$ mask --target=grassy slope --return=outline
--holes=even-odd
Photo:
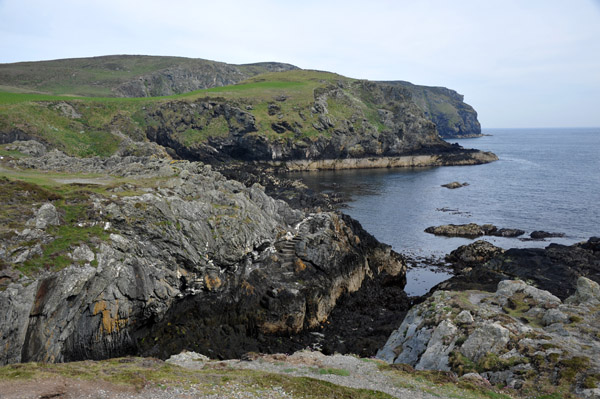
[[[272,138],[291,138],[296,136],[291,130],[281,134],[274,133],[271,125],[280,121],[279,114],[283,114],[287,122],[301,127],[301,137],[314,137],[320,134],[312,125],[319,120],[310,111],[314,98],[314,90],[341,81],[352,82],[353,80],[335,74],[315,71],[296,70],[292,71],[263,74],[236,85],[200,90],[182,95],[148,98],[67,97],[26,93],[16,93],[0,92],[0,131],[20,130],[34,136],[71,155],[80,156],[108,156],[116,151],[121,138],[111,133],[115,126],[111,123],[116,119],[127,120],[126,126],[118,126],[124,134],[134,135],[139,139],[144,136],[143,131],[147,122],[145,118],[146,110],[169,101],[193,101],[197,99],[223,99],[243,107],[249,107],[256,120],[259,134]],[[355,115],[358,124],[365,118],[381,128],[375,107],[366,100],[349,91],[345,99],[328,99],[329,115],[334,121],[348,118]],[[222,135],[222,126],[214,126],[214,133],[209,129],[202,132],[188,132],[189,140],[205,140],[208,134]],[[56,104],[65,101],[72,105],[81,117],[71,118],[64,114]],[[282,109],[275,114],[270,116],[268,110],[270,104],[275,104]],[[284,96],[286,101],[274,101],[278,97]]]
[[[126,82],[138,77],[169,68],[179,67],[184,68],[193,68],[197,67],[218,68],[227,67],[228,64],[208,60],[179,57],[149,56],[114,55],[98,57],[54,60],[50,61],[28,62],[5,64],[0,64],[0,90],[12,92],[33,92],[58,95],[103,96],[113,96],[112,89]],[[235,67],[248,76],[251,76],[268,71],[264,64],[248,64]]]

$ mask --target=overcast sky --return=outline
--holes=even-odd
[[[0,63],[117,54],[171,55],[209,59],[231,63],[270,61],[289,62],[302,68],[332,71],[349,77],[376,80],[407,80],[417,84],[444,86],[457,90],[478,112],[483,127],[531,127],[600,126],[600,0],[433,0],[429,1],[403,0],[390,1],[318,0],[289,1],[261,0],[150,0],[138,1],[116,0],[0,0]]]

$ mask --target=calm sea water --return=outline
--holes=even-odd
[[[484,165],[405,169],[362,170],[302,173],[302,178],[311,188],[326,192],[337,191],[348,195],[352,199],[344,211],[356,219],[371,233],[381,241],[390,244],[397,251],[418,258],[441,257],[459,246],[473,241],[468,239],[437,237],[424,232],[425,227],[443,224],[490,223],[499,227],[522,229],[529,233],[535,230],[564,233],[566,237],[524,242],[516,238],[483,237],[502,248],[523,247],[546,247],[550,242],[572,244],[600,234],[600,128],[578,129],[486,129],[483,133],[492,135],[474,139],[454,140],[464,147],[491,151],[498,155],[499,161]],[[407,292],[412,295],[420,295],[449,275],[433,269],[415,269],[408,274]],[[452,190],[440,186],[453,181],[468,182],[468,186]]]

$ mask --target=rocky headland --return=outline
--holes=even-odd
[[[249,188],[212,171],[209,165],[154,158],[128,157],[77,159],[53,152],[45,157],[56,161],[51,171],[93,170],[118,180],[105,187],[82,179],[57,191],[2,179],[4,201],[13,208],[4,213],[0,257],[2,265],[0,300],[2,310],[2,362],[63,361],[112,357],[135,353],[164,357],[188,347],[217,357],[238,356],[250,350],[264,351],[260,337],[267,335],[285,336],[318,326],[326,321],[340,295],[357,290],[364,280],[382,273],[402,276],[406,267],[401,257],[379,242],[346,217],[333,213],[307,213],[290,208],[286,203],[269,198],[258,184]]]

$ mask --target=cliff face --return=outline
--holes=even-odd
[[[50,169],[55,171],[109,173],[122,179],[108,187],[87,185],[98,181],[77,178],[78,186],[63,186],[57,194],[30,184],[2,180],[3,203],[12,208],[3,213],[0,247],[0,363],[108,358],[135,353],[164,357],[188,348],[217,357],[232,357],[260,348],[260,335],[296,333],[324,322],[341,294],[359,289],[364,279],[386,270],[391,275],[402,275],[406,268],[401,258],[361,229],[335,213],[305,214],[267,196],[259,185],[248,188],[217,173],[202,164],[140,157],[73,159],[53,150],[41,157],[18,160],[19,166]]]
[[[401,86],[410,92],[413,100],[425,114],[427,118],[435,123],[439,134],[443,138],[460,138],[477,137],[481,135],[481,127],[477,117],[477,112],[468,104],[464,103],[464,96],[459,94],[455,91],[444,87],[434,87],[415,85],[411,83],[402,81],[384,82],[386,84]]]
[[[456,164],[456,154],[460,152],[465,163],[489,162],[496,158],[490,154],[482,157],[474,156],[475,152],[461,151],[441,139],[436,131],[436,127],[413,101],[411,92],[400,85],[360,81],[340,81],[315,88],[312,101],[296,104],[284,97],[251,105],[238,101],[234,103],[216,99],[199,99],[193,102],[170,102],[148,111],[146,135],[149,139],[173,150],[182,158],[209,161],[232,159],[251,161],[285,162],[288,168],[295,169],[411,166]],[[439,158],[434,159],[402,161],[388,159],[408,155],[433,155]],[[343,160],[375,158],[387,160],[380,166],[374,159],[372,164],[362,162],[337,162]],[[257,113],[254,108],[267,110],[266,114]],[[335,164],[319,161],[336,160]]]

